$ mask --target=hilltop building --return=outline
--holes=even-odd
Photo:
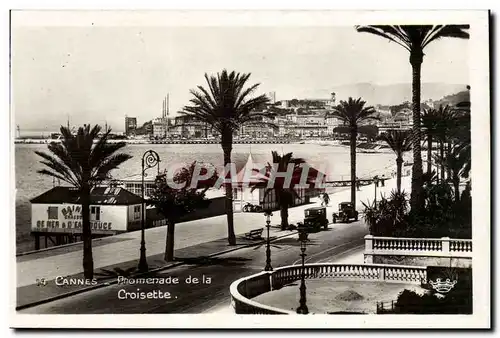
[[[135,117],[131,117],[125,116],[125,135],[130,136],[130,135],[134,135],[137,128],[137,118]]]

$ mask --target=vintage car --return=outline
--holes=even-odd
[[[304,210],[304,224],[309,230],[314,231],[320,231],[322,227],[325,231],[328,227],[328,220],[326,214],[326,207],[314,207]]]
[[[358,220],[358,211],[356,211],[352,203],[350,202],[343,202],[339,204],[339,209],[338,213],[333,213],[333,223],[336,223],[337,221],[338,220],[344,223],[346,223],[353,219],[356,221]]]

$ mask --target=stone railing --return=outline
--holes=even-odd
[[[379,281],[397,283],[423,284],[427,283],[426,267],[378,264],[341,264],[319,263],[305,265],[304,269],[305,279],[312,279],[329,278],[341,281],[349,280],[360,281]],[[230,289],[232,306],[237,314],[294,314],[295,312],[264,305],[251,300],[253,298],[259,295],[282,287],[298,280],[301,278],[302,269],[301,265],[294,265],[277,268],[273,271],[260,273],[239,279],[231,284]]]
[[[439,238],[413,238],[379,237],[375,237],[371,235],[365,235],[365,253],[372,254],[392,254],[396,255],[400,254],[409,255],[419,255],[417,254],[452,257],[470,257],[472,254],[472,240],[464,239],[451,239],[447,237]]]

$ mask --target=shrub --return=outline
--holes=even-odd
[[[410,237],[425,237],[437,238],[441,237],[464,238],[471,238],[472,219],[470,190],[466,189],[462,194],[460,200],[456,202],[453,191],[448,183],[428,184],[424,187],[425,203],[424,210],[416,214],[408,210],[408,195],[404,193],[391,192],[389,199],[383,196],[378,204],[368,202],[367,204],[363,203],[364,207],[364,218],[369,227],[370,233],[375,236]]]

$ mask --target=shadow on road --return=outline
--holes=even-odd
[[[189,265],[204,266],[211,266],[215,265],[224,266],[241,266],[245,264],[245,262],[252,260],[247,258],[241,257],[226,257],[228,258],[216,257],[200,256],[198,257],[191,257],[175,258],[175,260]]]
[[[297,240],[297,238],[283,238],[278,240],[271,242],[279,246],[287,245],[289,246],[300,247],[300,241]],[[311,239],[307,242],[307,246],[312,246],[321,244],[321,241],[320,241],[316,239]]]

